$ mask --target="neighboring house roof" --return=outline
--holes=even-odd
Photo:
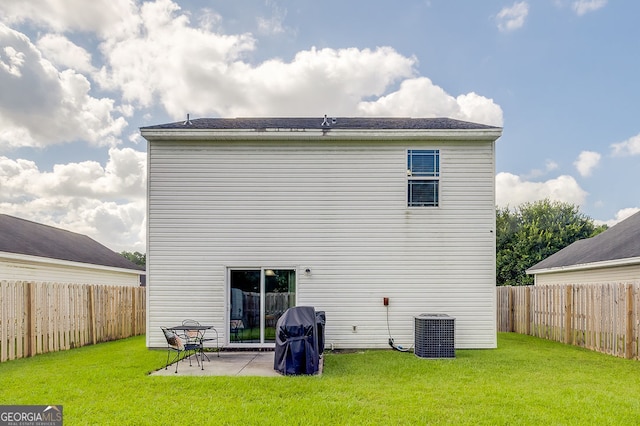
[[[275,118],[209,118],[189,119],[177,122],[144,127],[143,130],[166,129],[227,129],[250,130],[282,129],[309,130],[315,129],[319,130],[342,129],[362,130],[366,129],[391,130],[468,130],[501,129],[498,127],[468,122],[447,118],[409,118],[341,117],[335,118],[329,117],[299,118],[273,117]]]
[[[538,263],[525,272],[532,274],[569,269],[577,269],[583,267],[626,265],[632,263],[640,263],[640,211],[630,217],[594,237],[577,241]]]
[[[124,257],[92,239],[87,236],[0,213],[0,252],[34,256],[124,269],[135,270],[143,272],[144,268],[135,264]]]

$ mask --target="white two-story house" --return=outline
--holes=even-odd
[[[389,337],[406,347],[413,343],[414,317],[424,313],[447,314],[455,319],[455,348],[496,348],[495,291],[495,142],[501,136],[502,128],[442,118],[324,118],[204,118],[141,128],[148,145],[147,346],[156,348],[166,345],[160,327],[176,325],[188,318],[216,327],[223,347],[273,347],[275,322],[289,306],[311,306],[326,313],[325,344],[334,348],[387,348]]]

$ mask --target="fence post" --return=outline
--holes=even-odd
[[[572,337],[573,333],[572,328],[573,294],[573,285],[567,285],[565,289],[565,328],[564,343],[569,344],[574,344]]]
[[[26,307],[27,329],[27,357],[31,357],[35,355],[37,351],[36,328],[36,317],[35,296],[35,291],[34,287],[35,283],[31,282],[26,283],[27,288]]]
[[[131,319],[130,336],[134,336],[136,333],[137,324],[136,323],[136,287],[132,287],[131,290]]]
[[[531,335],[531,324],[532,320],[531,315],[531,290],[532,286],[526,286],[525,291],[525,331],[526,335]]]
[[[633,295],[634,293],[632,284],[627,284],[626,289],[626,331],[625,344],[626,342],[625,351],[625,358],[629,359],[633,358],[634,328],[634,310]]]
[[[508,289],[509,290],[508,295],[508,331],[510,332],[514,332],[515,330],[514,320],[515,314],[514,298],[513,294],[514,288],[511,286],[509,286]]]
[[[96,319],[95,300],[95,296],[94,287],[92,284],[89,288],[89,316],[92,345],[97,343],[96,328]]]

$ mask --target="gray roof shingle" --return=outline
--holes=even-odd
[[[42,257],[126,269],[144,271],[144,269],[87,236],[0,213],[0,252],[4,252]]]
[[[594,237],[577,241],[545,259],[527,270],[533,273],[541,270],[609,261],[640,257],[640,211],[626,219]]]
[[[273,129],[316,129],[320,130],[341,129],[350,129],[359,130],[368,129],[391,130],[466,130],[501,129],[498,127],[446,118],[397,118],[349,117],[327,118],[325,123],[325,117],[301,118],[271,117],[273,118],[201,118],[144,127],[143,130],[162,129],[227,129],[250,130]]]

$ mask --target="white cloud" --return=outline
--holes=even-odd
[[[107,98],[95,98],[90,95],[90,82],[82,75],[72,70],[58,71],[23,34],[13,30],[0,23],[0,45],[4,46],[4,54],[0,51],[0,80],[0,145],[7,148],[23,146],[41,146],[82,139],[97,145],[114,145],[118,142],[117,138],[127,123],[123,117],[114,118],[114,100]]]
[[[272,35],[281,34],[288,30],[285,28],[284,23],[287,14],[287,10],[278,6],[276,3],[267,1],[267,4],[271,6],[272,15],[268,17],[257,17],[258,32],[262,34]]]
[[[366,115],[389,116],[438,117],[444,116],[457,119],[491,125],[502,126],[503,116],[501,108],[491,100],[478,95],[473,92],[466,95],[461,95],[456,98],[448,94],[440,87],[434,84],[426,76],[404,80],[397,91],[373,101],[361,102],[358,106],[358,113]]]
[[[98,28],[102,28],[100,49],[106,64],[95,73],[88,52],[61,35],[47,34],[39,39],[38,49],[25,39],[5,63],[15,72],[41,68],[39,76],[23,76],[21,80],[25,94],[43,87],[43,91],[24,98],[38,103],[28,121],[20,122],[17,112],[3,111],[0,103],[0,139],[14,146],[37,146],[77,139],[86,139],[95,144],[115,145],[132,107],[151,107],[159,104],[176,120],[190,113],[195,116],[316,115],[326,113],[332,115],[370,114],[425,116],[443,116],[502,126],[502,109],[491,100],[472,92],[453,97],[426,78],[415,78],[417,58],[404,56],[388,46],[371,49],[311,49],[298,52],[290,62],[274,59],[254,65],[242,59],[255,49],[256,41],[251,34],[225,35],[212,30],[220,18],[204,19],[194,27],[178,5],[169,0],[142,3],[121,31],[115,30],[113,17],[106,16]],[[121,92],[126,107],[116,106],[113,100],[92,98],[90,81],[72,68],[90,75],[103,89]],[[83,29],[70,17],[60,11],[49,26],[61,29]],[[11,0],[4,8],[23,20],[28,18],[29,8]],[[404,80],[398,91],[387,95],[388,88]],[[42,54],[58,65],[69,69],[60,73]],[[47,16],[48,1],[40,0],[45,11],[37,17]],[[281,17],[286,13],[274,8],[274,17]],[[39,120],[38,109],[45,120]],[[40,84],[29,84],[37,79]]]
[[[145,3],[141,9],[141,25],[136,36],[123,38],[115,33],[100,46],[108,64],[101,70],[99,80],[104,87],[122,90],[125,101],[146,107],[158,102],[177,120],[190,113],[194,116],[249,116],[316,115],[326,113],[333,116],[358,114],[377,115],[445,116],[488,124],[502,125],[502,109],[491,100],[474,93],[464,94],[454,98],[427,78],[415,78],[417,58],[404,56],[388,46],[374,49],[318,49],[314,48],[298,52],[290,62],[273,59],[254,65],[242,59],[255,49],[256,41],[251,34],[227,35],[212,32],[212,25],[193,26],[177,5],[168,0],[159,0],[154,3]],[[402,81],[399,91],[384,96],[391,86]]]
[[[597,167],[599,163],[601,158],[601,154],[591,151],[582,151],[579,155],[578,159],[573,163],[576,168],[582,177],[589,177],[592,173],[593,169]]]
[[[546,175],[551,172],[559,168],[559,166],[554,160],[547,159],[545,162],[545,169],[534,169],[526,175],[521,178],[528,179],[537,178]]]
[[[39,26],[59,32],[72,31],[81,31],[103,33],[115,30],[121,30],[135,26],[135,0],[93,0],[89,1],[83,0],[1,0],[0,5],[0,14],[5,22],[12,24],[28,21],[35,23]]]
[[[218,13],[208,8],[203,8],[200,12],[198,18],[198,22],[201,28],[208,31],[212,31],[214,27],[217,27],[223,21],[223,17]]]
[[[105,167],[93,161],[55,165],[50,172],[39,170],[34,162],[20,159],[14,160],[0,156],[0,211],[9,214],[83,233],[117,251],[126,250],[144,251],[144,230],[146,179],[146,154],[129,148],[123,149],[111,148],[109,152],[109,159]]]
[[[25,61],[25,57],[24,53],[16,51],[12,46],[5,46],[3,50],[4,52],[4,58],[0,56],[0,68],[11,76],[19,78],[22,76],[21,68],[23,67]]]
[[[42,55],[59,67],[74,69],[82,73],[90,73],[95,72],[95,68],[91,65],[91,55],[86,50],[75,44],[62,35],[54,34],[46,34],[39,39],[36,44]]]
[[[612,151],[612,156],[631,156],[640,155],[640,133],[624,141],[619,143],[615,143],[611,145]]]
[[[87,235],[118,253],[123,250],[145,252],[146,229],[145,212],[146,201],[130,201],[126,203],[104,202],[93,200],[82,200],[84,202],[64,217],[59,220],[53,225]]]
[[[529,11],[529,4],[525,1],[524,1],[514,3],[511,7],[504,7],[497,15],[497,24],[500,31],[507,32],[521,28],[524,24]]]
[[[251,35],[222,35],[210,32],[207,28],[192,28],[186,15],[178,15],[179,7],[168,0],[159,0],[152,3],[143,3],[139,14],[141,23],[134,34],[111,33],[100,46],[107,65],[102,69],[98,79],[102,86],[108,89],[121,90],[125,101],[135,102],[140,106],[147,107],[159,101],[164,108],[175,116],[182,116],[187,112],[214,114],[218,111],[210,105],[242,103],[242,97],[246,96],[247,87],[239,88],[236,79],[240,79],[245,73],[248,66],[238,60],[243,53],[253,50],[255,41]]]
[[[514,207],[526,202],[533,202],[545,199],[570,203],[578,206],[583,205],[588,194],[582,189],[574,178],[568,175],[564,175],[542,182],[525,181],[519,176],[504,172],[496,174],[496,204],[500,207]]]
[[[498,104],[494,103],[493,99],[486,98],[475,93],[472,92],[465,95],[459,95],[456,99],[462,114],[459,116],[452,117],[461,119],[484,124],[499,126],[503,126],[503,113],[501,108]]]
[[[192,28],[186,16],[178,14],[179,8],[168,0],[159,0],[155,3],[145,3],[141,8],[142,25],[137,36],[120,39],[117,34],[100,45],[108,64],[101,72],[99,80],[104,87],[122,90],[124,99],[146,107],[157,101],[175,118],[182,118],[188,112],[194,115],[219,115],[223,116],[312,114],[327,113],[334,115],[342,113],[354,113],[357,103],[364,98],[382,94],[390,84],[414,74],[415,58],[404,57],[391,48],[382,47],[375,49],[312,49],[298,52],[290,63],[275,58],[254,66],[241,59],[255,48],[255,40],[250,34],[230,35],[217,34],[206,28]]]
[[[258,17],[257,20],[258,31],[263,34],[282,34],[285,30],[281,19],[277,17],[263,18],[265,17]]]
[[[607,0],[577,0],[572,3],[572,7],[574,11],[575,11],[577,15],[581,16],[587,13],[595,11],[602,8],[607,4]]]
[[[252,69],[245,64],[239,66],[244,72],[230,77],[231,89],[237,92],[240,101],[225,108],[232,115],[318,115],[318,111],[332,115],[342,115],[353,114],[356,110],[356,105],[365,97],[380,95],[393,83],[402,78],[413,76],[414,70],[415,58],[407,58],[388,47],[380,47],[373,50],[352,48],[335,50],[327,48],[318,50],[314,48],[297,53],[292,61],[288,63],[278,60],[267,61]]]
[[[640,208],[636,207],[628,208],[619,210],[616,214],[614,219],[606,220],[608,221],[595,220],[594,222],[599,225],[605,224],[610,227],[622,221],[636,213],[640,211]]]
[[[0,200],[5,202],[33,197],[85,197],[108,200],[117,200],[125,197],[144,198],[146,187],[146,154],[129,148],[119,149],[112,147],[109,151],[109,159],[105,167],[94,161],[87,161],[76,163],[56,164],[51,172],[40,171],[34,162],[21,159],[13,160],[0,155]]]

